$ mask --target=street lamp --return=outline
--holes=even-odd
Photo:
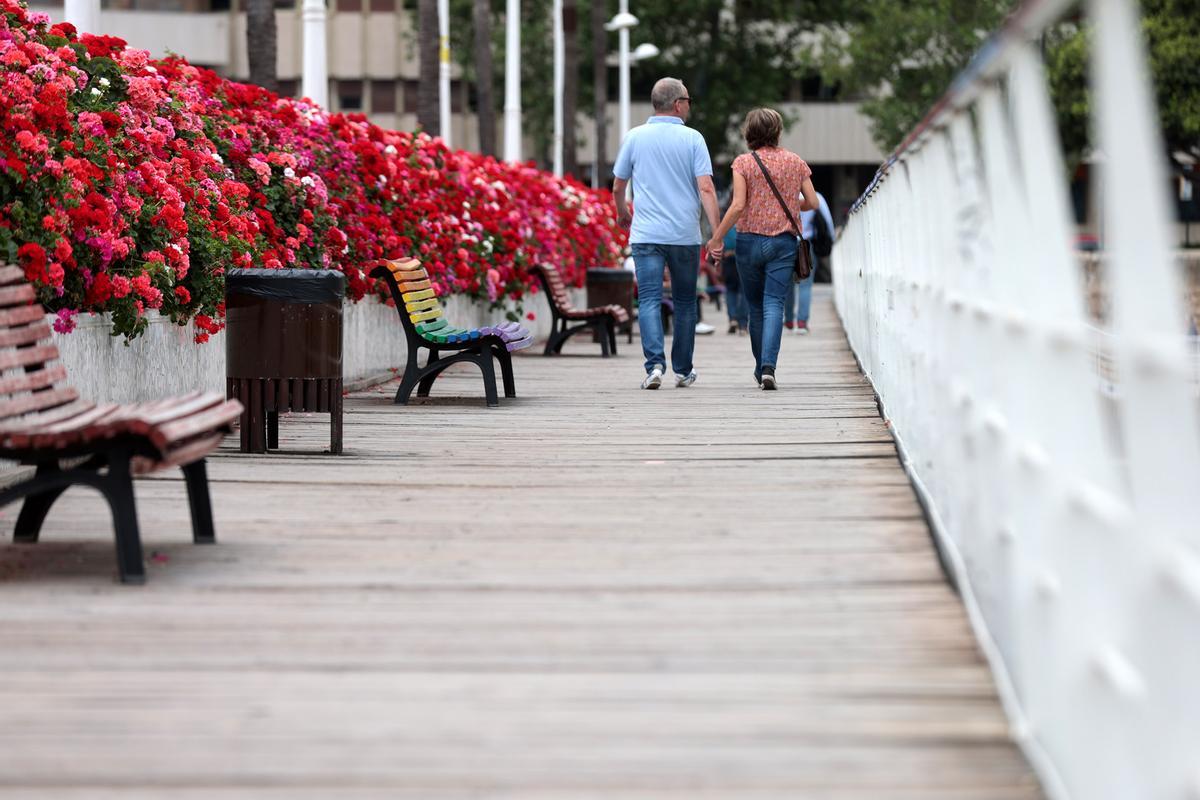
[[[606,30],[619,32],[619,54],[618,58],[619,74],[619,141],[623,140],[630,127],[630,71],[629,30],[638,24],[637,18],[628,11],[628,0],[620,0],[620,9],[618,14],[606,24]]]

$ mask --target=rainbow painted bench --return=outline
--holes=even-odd
[[[482,372],[487,406],[499,406],[493,360],[499,361],[506,398],[516,396],[510,352],[529,347],[533,342],[532,333],[515,322],[479,328],[465,329],[454,327],[447,321],[428,274],[418,259],[385,261],[370,273],[385,282],[395,303],[407,340],[407,364],[394,402],[406,405],[415,387],[418,397],[427,397],[434,382],[445,369],[455,363],[468,362],[476,364]],[[424,366],[420,366],[418,354],[421,349],[429,350]],[[442,351],[452,351],[451,355],[442,355]]]

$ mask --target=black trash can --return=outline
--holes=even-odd
[[[270,269],[231,269],[226,274],[226,324],[227,396],[238,399],[244,407],[241,423],[241,452],[261,453],[278,448],[278,415],[286,411],[329,413],[331,421],[330,453],[342,453],[342,378],[344,274],[336,270]]]
[[[586,275],[587,304],[589,308],[597,308],[612,304],[622,306],[628,314],[628,320],[623,326],[628,342],[632,343],[633,322],[634,318],[635,276],[632,271],[616,268],[588,268]]]

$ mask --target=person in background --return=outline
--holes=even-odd
[[[691,99],[684,84],[676,78],[662,78],[654,86],[650,96],[655,115],[625,135],[614,168],[614,197],[619,225],[630,228],[631,251],[636,267],[639,306],[638,323],[644,352],[646,376],[641,385],[643,389],[659,389],[665,370],[664,338],[661,315],[664,270],[669,270],[675,319],[671,357],[677,388],[692,386],[697,377],[693,362],[697,318],[697,291],[701,238],[699,222],[701,207],[714,229],[718,223],[718,207],[710,156],[702,134],[684,124],[690,115]],[[636,208],[631,212],[626,197],[626,190],[631,180]]]
[[[729,322],[728,333],[744,335],[748,332],[748,310],[741,287],[736,265],[737,228],[732,226],[723,238],[724,251],[721,261],[722,275],[725,287],[725,297]]]
[[[812,260],[812,270],[808,278],[798,283],[793,283],[785,303],[785,318],[784,327],[789,330],[794,328],[798,335],[806,335],[810,332],[808,323],[810,314],[812,289],[818,266],[819,258],[813,245],[818,213],[826,226],[828,233],[832,238],[834,227],[831,213],[824,196],[817,192],[818,210],[806,210],[801,213],[799,220]]]
[[[748,114],[741,130],[750,152],[738,156],[733,163],[734,197],[729,209],[708,244],[709,251],[720,255],[724,248],[723,236],[737,223],[736,266],[749,309],[749,330],[755,362],[754,376],[763,390],[777,389],[776,368],[783,328],[784,301],[791,283],[797,255],[800,212],[818,205],[809,165],[796,154],[778,146],[783,126],[782,116],[773,109],[759,107]]]

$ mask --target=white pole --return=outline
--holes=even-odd
[[[504,160],[511,162],[521,162],[521,137],[520,60],[520,0],[507,0],[506,9],[506,46],[504,126]]]
[[[449,27],[449,0],[438,0],[439,50],[439,125],[442,139],[447,147],[452,147],[451,118],[451,96],[450,87],[451,75]]]
[[[619,131],[618,142],[622,142],[631,127],[630,114],[630,40],[628,27],[622,26],[619,31]],[[628,14],[628,0],[620,0],[620,15]]]
[[[303,60],[302,95],[309,98],[323,108],[328,108],[328,79],[326,37],[326,9],[324,0],[304,0],[302,13],[303,29]]]
[[[553,131],[553,171],[556,176],[563,176],[564,123],[563,114],[564,74],[564,39],[562,5],[562,0],[553,0],[553,28],[554,32],[553,49],[554,124]]]
[[[99,20],[100,14],[100,0],[64,0],[64,21],[71,23],[79,33],[101,33]]]

